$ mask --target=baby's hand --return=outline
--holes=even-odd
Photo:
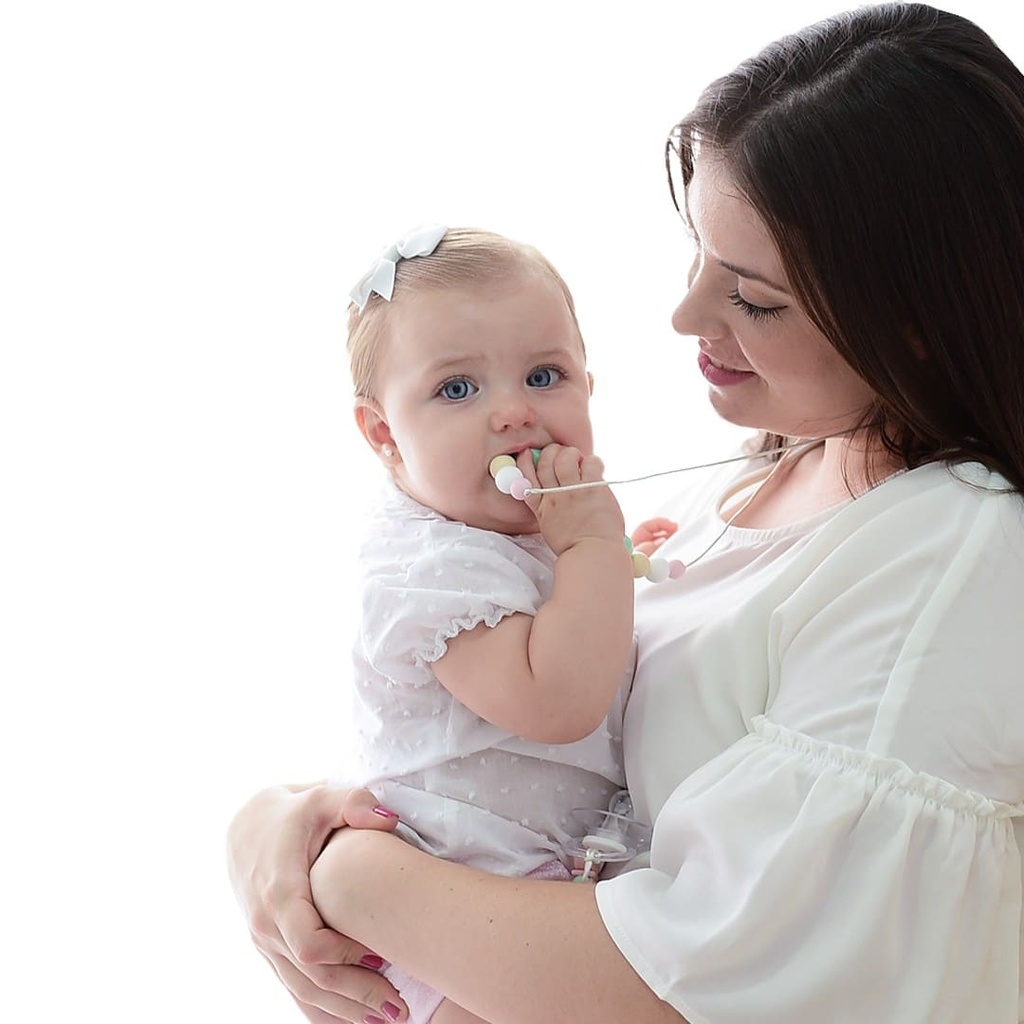
[[[529,495],[525,500],[536,516],[543,536],[557,556],[583,538],[597,538],[622,543],[624,536],[624,519],[617,500],[607,486],[549,494]],[[577,483],[602,480],[603,465],[596,456],[584,456],[578,449],[550,443],[541,452],[535,468],[529,451],[520,454],[517,464],[533,485],[544,487],[562,486]]]
[[[631,539],[634,549],[650,556],[671,536],[677,531],[677,523],[660,516],[644,521],[632,532]]]

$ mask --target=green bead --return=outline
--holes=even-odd
[[[624,536],[624,541],[625,547],[628,553],[633,554],[633,544],[629,536]]]
[[[534,467],[536,468],[541,454],[541,450],[534,448],[530,448],[531,453]]]

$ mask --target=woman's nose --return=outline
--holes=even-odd
[[[689,274],[687,291],[673,312],[671,320],[673,329],[680,335],[713,338],[722,334],[726,330],[724,320],[716,310],[713,298],[711,283],[703,272],[699,262],[695,262]]]

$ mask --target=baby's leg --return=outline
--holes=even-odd
[[[456,1004],[444,998],[440,992],[394,965],[389,965],[383,973],[399,992],[409,1008],[407,1024],[489,1024]],[[375,1014],[372,1019],[378,1019]]]
[[[445,999],[441,1003],[430,1019],[430,1024],[489,1024],[452,1001]]]

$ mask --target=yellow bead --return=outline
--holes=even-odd
[[[634,578],[640,578],[645,577],[650,568],[650,561],[647,555],[641,552],[633,552],[632,557]]]
[[[496,477],[497,473],[502,467],[509,466],[516,466],[516,461],[512,456],[505,454],[496,456],[492,459],[489,465],[489,472],[492,477]]]

